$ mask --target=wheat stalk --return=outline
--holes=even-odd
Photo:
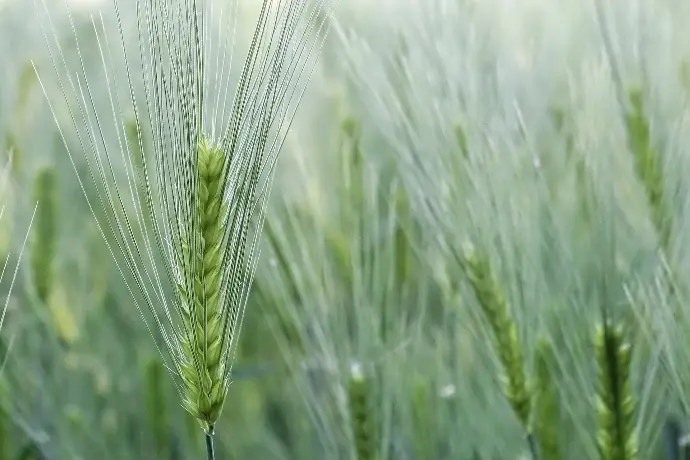
[[[139,69],[127,49],[119,2],[114,0],[114,16],[118,39],[111,39],[103,14],[92,20],[96,42],[106,76],[107,110],[98,111],[93,79],[86,75],[79,38],[67,6],[67,15],[73,30],[79,70],[71,71],[44,0],[34,0],[48,18],[41,25],[78,148],[74,149],[44,81],[39,80],[93,216],[142,317],[150,316],[162,339],[161,356],[166,360],[186,409],[197,419],[205,432],[209,458],[214,458],[213,435],[231,380],[232,366],[247,299],[260,252],[258,246],[278,155],[328,30],[328,18],[336,4],[330,0],[262,0],[248,53],[230,104],[227,99],[239,5],[232,3],[228,19],[226,10],[200,0],[136,0]],[[127,73],[126,87],[136,129],[126,122],[117,80],[112,70],[115,43],[120,48]],[[79,174],[77,150],[81,150],[96,196],[90,196]],[[140,76],[145,91],[141,111],[134,78]],[[150,125],[151,146],[144,143],[144,129]],[[218,31],[211,27],[211,18],[219,18]],[[137,138],[133,146],[126,138]],[[228,22],[230,35],[224,35]],[[114,122],[106,126],[108,116]]]

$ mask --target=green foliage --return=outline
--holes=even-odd
[[[12,84],[0,88],[1,142],[20,159],[6,215],[21,221],[25,196],[38,201],[26,287],[9,294],[4,277],[0,291],[10,319],[0,336],[10,353],[1,374],[0,458],[91,459],[204,458],[203,430],[215,429],[217,459],[380,460],[583,460],[683,459],[679,446],[688,417],[681,414],[672,434],[663,435],[661,422],[688,405],[687,300],[661,278],[656,245],[672,265],[673,285],[684,287],[688,274],[686,244],[688,176],[686,110],[665,72],[674,65],[687,16],[669,3],[655,8],[654,32],[671,23],[683,26],[640,46],[620,29],[620,56],[603,66],[600,44],[580,1],[557,5],[567,21],[554,26],[552,6],[539,4],[506,13],[496,2],[387,2],[362,2],[368,10],[338,17],[337,40],[327,42],[332,62],[310,75],[286,50],[324,32],[297,33],[297,11],[330,23],[331,16],[305,2],[288,14],[284,4],[253,12],[265,22],[252,40],[227,24],[251,22],[239,13],[191,15],[187,1],[166,9],[149,2],[92,17],[70,2],[70,18],[57,11],[25,34],[48,41],[53,53],[43,58],[32,49],[2,61]],[[297,74],[317,79],[310,109],[294,119],[282,100],[302,96]],[[641,70],[646,84],[623,93],[625,112],[618,120],[608,73],[621,73],[625,82],[637,79]],[[55,77],[41,74],[41,85],[50,103],[28,110],[36,84],[26,54],[42,69],[57,69]],[[591,341],[603,290],[626,325],[604,323]],[[66,145],[56,158],[42,158],[52,147],[42,134],[54,116]],[[229,70],[228,42],[251,45],[246,65]],[[321,100],[346,85],[347,116]],[[628,64],[646,60],[654,46],[663,46],[651,69],[628,69]],[[8,27],[0,27],[0,43],[25,42]],[[13,234],[8,246],[7,276],[18,258]],[[273,34],[269,23],[280,14],[288,30]],[[356,359],[367,372],[340,373]],[[33,179],[19,173],[49,162]],[[50,308],[30,309],[33,295]],[[467,239],[482,249],[458,251]],[[351,73],[340,81],[343,60]],[[165,382],[170,370],[177,386]]]

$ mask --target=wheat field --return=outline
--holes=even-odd
[[[690,185],[690,3],[678,0],[381,0],[0,0],[0,265],[0,459],[451,460],[690,460]],[[265,40],[252,49],[254,30],[265,32]]]

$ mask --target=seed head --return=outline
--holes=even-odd
[[[139,43],[129,51],[121,19],[120,1],[114,2],[114,37],[102,14],[94,23],[94,40],[101,57],[108,98],[102,111],[91,87],[101,82],[88,77],[81,56],[84,43],[74,33],[75,48],[80,67],[72,70],[49,20],[41,23],[76,140],[72,145],[71,137],[50,105],[70,159],[77,174],[82,160],[93,183],[86,187],[78,173],[77,178],[110,251],[142,317],[151,319],[162,338],[161,354],[173,374],[185,408],[194,415],[209,435],[220,415],[230,381],[234,353],[259,255],[258,245],[279,152],[327,32],[332,0],[262,1],[247,56],[240,70],[237,86],[229,91],[235,29],[240,22],[238,5],[232,2],[227,10],[201,0],[135,0]],[[119,54],[126,72],[126,85],[118,84],[113,60]],[[121,105],[123,86],[129,99],[129,108]],[[35,0],[47,12],[45,0]],[[43,89],[50,102],[49,93],[39,77]]]

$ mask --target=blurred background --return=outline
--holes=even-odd
[[[688,268],[687,234],[690,127],[687,120],[690,83],[690,3],[671,0],[516,1],[512,0],[343,0],[282,152],[269,205],[258,272],[247,307],[230,390],[216,434],[217,459],[373,460],[394,459],[531,459],[525,429],[502,390],[504,365],[475,280],[467,272],[462,252],[471,244],[492,269],[492,289],[500,291],[521,348],[520,365],[534,386],[545,381],[556,402],[552,436],[562,458],[599,458],[598,374],[592,336],[603,315],[626,324],[627,339],[634,344],[629,382],[636,406],[630,428],[639,446],[638,458],[668,458],[666,427],[678,420],[683,435],[690,371],[685,297]],[[8,308],[0,338],[0,459],[204,459],[203,434],[197,422],[184,411],[167,370],[98,229],[83,193],[97,201],[62,92],[57,75],[70,76],[50,62],[58,41],[72,72],[89,74],[93,98],[107,110],[109,86],[93,27],[103,27],[116,44],[117,24],[111,0],[0,0],[0,155],[9,172],[0,231],[0,252],[14,268],[37,200],[39,204],[11,296],[8,275],[1,281]],[[237,53],[245,55],[260,1],[240,0]],[[134,1],[118,1],[125,43],[135,53],[138,39]],[[107,64],[121,85],[127,81],[120,54]],[[214,8],[229,10],[232,0],[215,0]],[[229,79],[231,91],[241,68],[236,64]],[[131,136],[132,112],[121,115]],[[76,151],[71,163],[65,143]],[[539,358],[544,343],[550,359]]]

